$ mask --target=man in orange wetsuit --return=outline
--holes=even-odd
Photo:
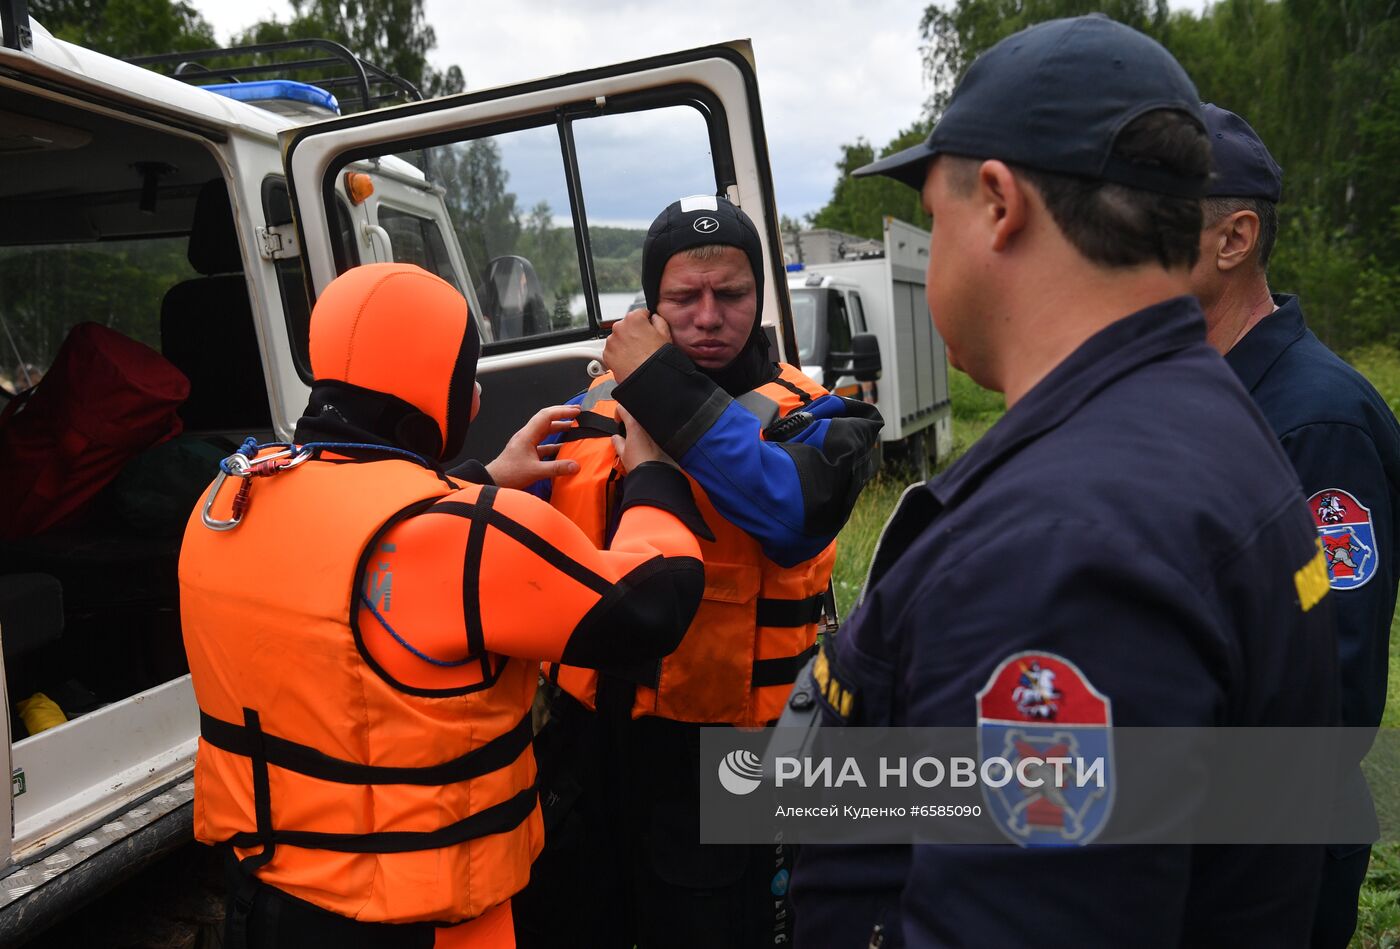
[[[620,499],[634,489],[609,440],[623,414],[626,431],[646,430],[691,479],[704,521],[705,592],[702,603],[680,647],[667,658],[589,669],[554,663],[546,672],[558,690],[537,743],[548,844],[521,899],[516,931],[522,945],[671,949],[770,946],[790,939],[792,916],[785,896],[791,849],[782,845],[710,846],[699,844],[699,737],[703,727],[761,726],[779,717],[798,671],[811,657],[835,556],[834,540],[875,466],[881,418],[873,405],[833,395],[794,366],[774,362],[761,321],[765,264],[758,229],[740,207],[709,194],[674,201],[653,222],[643,245],[642,279],[648,311],[634,311],[613,329],[603,356],[609,370],[578,398],[577,426],[560,435],[559,459],[578,463],[578,472],[555,477],[547,490],[551,503],[602,544],[614,530]]]
[[[482,483],[460,482],[444,473],[440,460],[456,455],[479,404],[477,332],[463,297],[443,280],[411,265],[375,264],[351,269],[324,290],[311,319],[312,396],[294,436],[299,449],[225,462],[236,475],[251,466],[252,477],[215,481],[210,511],[195,511],[187,528],[180,563],[182,626],[201,718],[194,816],[197,839],[226,848],[233,859],[225,946],[291,947],[512,946],[511,897],[524,886],[543,841],[529,719],[541,659],[592,668],[661,657],[675,648],[698,606],[704,581],[698,546],[689,526],[699,519],[687,480],[639,430],[618,445],[628,476],[615,537],[606,551],[542,500],[512,488],[568,465],[537,451],[537,442],[575,410],[543,409],[490,466],[468,466]]]

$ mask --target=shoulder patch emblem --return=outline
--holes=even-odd
[[[1379,569],[1379,557],[1371,511],[1349,492],[1338,488],[1330,488],[1314,493],[1307,502],[1317,527],[1324,554],[1331,587],[1336,590],[1354,589],[1367,583]]]
[[[996,668],[976,698],[979,735],[979,754],[983,763],[999,757],[1009,763],[1014,773],[1000,788],[982,784],[990,815],[1008,838],[1022,846],[1082,846],[1093,840],[1106,825],[1114,804],[1110,699],[1095,689],[1076,664],[1054,653],[1029,651],[1011,655]]]

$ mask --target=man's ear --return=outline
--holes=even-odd
[[[1218,225],[1220,238],[1217,244],[1216,264],[1219,270],[1227,272],[1238,268],[1251,258],[1258,244],[1260,233],[1260,222],[1258,216],[1252,210],[1240,210],[1229,215]]]
[[[980,164],[974,198],[981,207],[992,235],[991,250],[999,252],[1004,251],[1016,235],[1025,228],[1027,217],[1027,195],[1025,187],[1004,162],[989,159]]]

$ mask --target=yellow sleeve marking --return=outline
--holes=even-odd
[[[1317,554],[1294,573],[1294,580],[1300,607],[1303,612],[1307,612],[1327,595],[1331,590],[1330,578],[1322,549],[1321,541],[1319,538]]]

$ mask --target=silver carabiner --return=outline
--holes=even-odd
[[[221,468],[220,472],[211,487],[201,512],[201,520],[205,527],[215,531],[228,531],[237,526],[241,521],[241,515],[236,515],[226,520],[220,520],[212,517],[211,512],[217,494],[228,478],[230,474]],[[243,474],[235,474],[235,477],[247,478],[246,458],[244,461],[245,467]],[[236,458],[244,458],[240,455],[235,455]]]
[[[219,491],[230,476],[244,480],[244,484],[240,485],[240,492],[246,492],[248,479],[255,475],[255,466],[285,458],[291,458],[286,463],[275,467],[272,471],[263,470],[257,474],[267,475],[296,467],[310,459],[315,452],[311,450],[294,446],[253,461],[239,451],[225,459],[218,476],[211,486],[201,512],[201,522],[209,529],[222,532],[231,530],[241,523],[243,513],[237,498],[234,505],[232,516],[225,520],[215,519],[211,512]],[[242,504],[246,505],[246,497]]]

